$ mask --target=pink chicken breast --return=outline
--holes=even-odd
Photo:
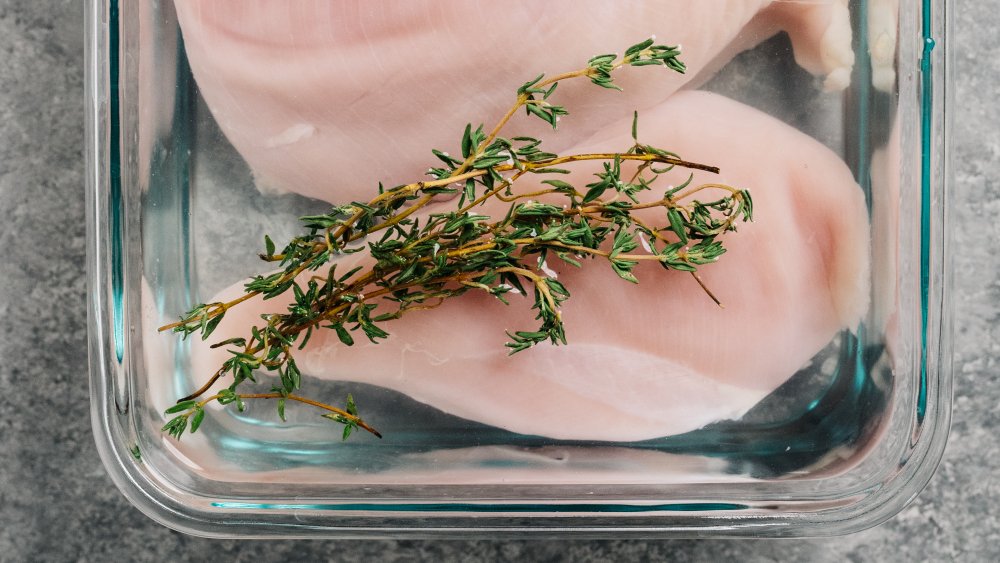
[[[699,172],[694,182],[723,182],[752,192],[756,219],[723,238],[728,251],[718,262],[701,268],[702,279],[726,305],[717,308],[690,276],[646,263],[635,270],[640,282],[635,286],[618,279],[605,261],[586,261],[580,270],[554,260],[548,265],[573,294],[563,309],[569,346],[541,345],[508,358],[504,330],[534,329],[530,302],[515,297],[507,307],[487,295],[470,293],[429,312],[414,312],[384,326],[392,335],[379,345],[370,344],[359,334],[353,347],[342,345],[333,331],[318,331],[296,358],[301,371],[319,378],[365,382],[390,388],[458,416],[518,432],[567,439],[632,441],[683,433],[722,419],[739,417],[792,375],[842,329],[855,327],[868,306],[869,231],[864,196],[841,159],[819,143],[769,116],[719,96],[700,92],[682,92],[640,115],[641,141],[676,151],[687,159],[721,166],[721,177]],[[287,303],[280,299],[253,299],[229,311],[210,341],[192,344],[193,370],[207,378],[228,356],[224,349],[209,349],[208,343],[246,334],[262,313],[282,311]],[[573,152],[621,150],[631,145],[629,120],[612,123],[590,140],[569,148]],[[212,299],[223,302],[242,294],[242,281]],[[345,257],[342,271],[368,259],[359,254]],[[589,170],[581,163],[572,176],[579,184]],[[500,214],[501,207],[485,207],[477,213]]]
[[[560,151],[602,130],[623,116],[652,108],[686,85],[699,84],[738,53],[785,29],[792,37],[796,59],[810,71],[826,77],[829,87],[844,87],[854,61],[846,0],[795,2],[763,0],[670,0],[613,2],[597,0],[510,1],[440,0],[345,0],[339,1],[177,0],[176,7],[188,57],[200,91],[220,127],[248,163],[261,189],[290,191],[332,202],[365,198],[376,178],[390,185],[412,181],[413,163],[424,161],[431,146],[445,150],[456,143],[469,118],[493,124],[512,103],[514,88],[542,71],[553,74],[581,67],[592,54],[619,52],[655,33],[661,43],[680,44],[690,74],[627,68],[615,78],[630,96],[596,95],[586,80],[561,86],[560,99],[573,113],[587,119],[567,119],[549,148]],[[535,123],[518,132],[535,136],[545,131],[545,124]]]

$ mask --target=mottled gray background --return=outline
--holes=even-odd
[[[1000,237],[1000,189],[996,177],[1000,169],[1000,107],[994,98],[1000,84],[1000,51],[994,38],[999,19],[995,1],[956,1],[953,47],[955,51],[954,160],[955,246],[956,376],[954,425],[944,462],[928,487],[912,505],[883,526],[848,537],[809,541],[445,541],[214,541],[188,537],[159,526],[130,506],[110,482],[96,453],[90,430],[87,378],[84,253],[83,23],[80,0],[0,0],[0,561],[123,560],[127,561],[276,560],[616,560],[667,559],[679,561],[725,560],[896,561],[931,560],[1000,561],[1000,389],[995,385],[1000,346],[996,325],[1000,292],[1000,255],[993,246]]]

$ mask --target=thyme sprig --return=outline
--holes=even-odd
[[[208,403],[235,404],[241,412],[247,399],[274,399],[282,421],[287,401],[302,402],[326,411],[323,416],[344,426],[344,440],[356,427],[379,434],[359,417],[352,397],[340,408],[296,395],[302,376],[294,358],[317,329],[332,329],[344,345],[352,346],[358,334],[376,343],[389,337],[385,324],[412,311],[432,309],[470,291],[482,291],[507,304],[510,294],[531,296],[539,327],[506,333],[511,355],[547,341],[555,346],[568,343],[560,307],[572,294],[548,265],[553,258],[577,268],[587,259],[605,261],[622,280],[638,284],[634,271],[639,262],[652,261],[666,269],[690,272],[713,300],[720,303],[696,275],[697,268],[716,261],[726,250],[717,238],[753,216],[749,192],[721,184],[692,185],[693,173],[682,185],[653,189],[659,177],[677,167],[718,173],[717,167],[682,160],[677,154],[639,142],[637,111],[632,118],[632,146],[621,152],[560,155],[545,151],[540,139],[524,136],[505,137],[500,134],[519,110],[556,128],[566,109],[549,101],[560,82],[585,77],[597,86],[617,90],[612,73],[625,66],[662,66],[679,73],[685,70],[676,47],[657,45],[650,39],[629,47],[621,57],[611,54],[592,57],[583,68],[547,78],[542,74],[518,87],[514,104],[490,132],[467,124],[460,141],[460,157],[435,149],[431,151],[441,164],[428,170],[429,179],[386,189],[380,184],[375,199],[334,206],[329,213],[301,218],[307,234],[294,238],[280,250],[266,235],[261,259],[280,265],[280,270],[250,279],[242,297],[226,302],[200,304],[163,329],[208,339],[228,310],[258,295],[268,300],[292,292],[287,311],[266,314],[247,336],[220,341],[212,347],[227,347],[230,356],[203,386],[165,411],[175,415],[163,429],[176,438],[201,426]],[[589,184],[570,183],[568,165],[598,160],[603,166]],[[270,393],[242,393],[240,387],[262,370],[279,376]],[[338,272],[337,258],[367,250],[370,263]],[[527,192],[514,191],[515,184],[526,175],[541,177],[542,188]],[[488,200],[508,204],[502,216],[480,214]],[[211,387],[228,374],[234,379],[229,387],[206,397]],[[653,225],[635,212],[657,209],[662,222]],[[707,191],[716,195],[706,203],[693,197]],[[448,201],[453,205],[448,211],[427,206]],[[648,192],[657,194],[650,202],[639,199]],[[624,164],[636,167],[630,177],[623,169]]]

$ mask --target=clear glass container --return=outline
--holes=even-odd
[[[552,536],[594,537],[817,536],[848,533],[877,524],[897,513],[927,483],[944,450],[950,414],[951,370],[948,239],[946,1],[861,0],[746,2],[720,0],[589,4],[512,2],[488,8],[474,3],[330,3],[245,3],[221,18],[227,4],[192,0],[87,0],[88,258],[92,419],[100,454],[115,483],[142,512],[176,530],[214,537],[463,537]],[[344,170],[344,159],[306,154],[303,143],[331,128],[357,135],[349,160],[407,140],[426,80],[457,78],[417,72],[430,58],[461,55],[466,40],[496,59],[490,78],[511,90],[541,70],[530,65],[567,46],[525,40],[535,32],[577,37],[582,61],[593,54],[596,20],[607,33],[609,51],[626,48],[616,39],[626,8],[644,31],[702,37],[683,49],[693,58],[680,98],[708,90],[756,110],[733,108],[730,136],[761,135],[755,146],[776,175],[811,164],[792,155],[797,147],[768,145],[766,132],[740,126],[757,110],[778,119],[767,127],[813,138],[808,154],[830,154],[848,167],[863,195],[868,223],[859,275],[866,292],[860,323],[836,331],[801,364],[750,403],[658,437],[548,437],[452,414],[492,408],[481,391],[469,390],[470,411],[414,398],[422,393],[376,382],[338,381],[305,373],[303,389],[334,402],[350,392],[384,439],[359,434],[344,442],[315,412],[289,406],[283,424],[268,405],[249,402],[247,411],[210,408],[200,431],[178,441],[162,432],[166,408],[206,378],[193,367],[194,346],[155,328],[238,280],[267,270],[257,258],[265,232],[279,240],[295,235],[299,216],[328,209],[302,173]],[[270,136],[259,137],[273,106],[304,116]],[[361,159],[361,168],[371,186],[394,171]],[[454,82],[462,103],[477,99],[479,81]],[[686,28],[643,16],[667,5]],[[761,348],[760,357],[795,357],[804,350]],[[409,166],[427,166],[426,153],[399,152]],[[586,100],[567,122],[603,106]],[[309,99],[317,85],[331,87],[328,99]],[[532,32],[504,40],[501,31],[522,28]],[[628,384],[639,376],[625,367],[619,377]],[[397,353],[388,346],[370,350],[372,355]]]

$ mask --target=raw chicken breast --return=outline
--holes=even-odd
[[[365,1],[178,0],[176,6],[188,57],[201,93],[222,129],[253,170],[258,186],[339,202],[367,197],[376,178],[391,186],[414,180],[429,163],[429,148],[455,151],[467,120],[492,124],[510,107],[516,87],[540,72],[555,73],[581,68],[594,53],[619,52],[653,34],[668,44],[681,44],[691,74],[684,76],[662,69],[624,69],[615,79],[631,94],[627,97],[597,90],[584,79],[560,86],[559,101],[581,118],[564,120],[549,147],[557,152],[588,137],[623,116],[655,106],[690,81],[702,82],[735,55],[784,29],[791,33],[798,61],[836,86],[845,87],[853,61],[846,0],[790,2],[763,0],[670,0],[611,2],[605,0],[495,1],[451,0]],[[518,121],[517,133],[539,136],[546,126],[532,122]]]
[[[840,90],[848,87],[854,60],[854,53],[844,39],[852,37],[848,0],[808,1],[794,0],[782,1],[778,0],[767,12],[770,16],[767,21],[774,29],[787,31],[795,47],[794,56],[797,63],[812,73],[826,76],[824,85],[827,90]]]
[[[885,92],[892,92],[895,86],[896,78],[896,60],[898,40],[899,16],[899,0],[874,0],[869,4],[868,13],[868,41],[872,70],[872,82],[876,89]]]
[[[538,346],[508,358],[503,331],[535,328],[529,301],[514,298],[509,308],[484,294],[467,294],[429,312],[415,312],[385,325],[393,336],[376,346],[359,337],[354,347],[343,346],[332,331],[319,331],[296,359],[304,373],[323,378],[360,381],[392,388],[455,415],[515,431],[564,439],[605,440],[640,440],[686,432],[721,419],[739,417],[798,370],[841,329],[855,327],[868,305],[868,221],[863,194],[840,159],[813,139],[764,114],[719,96],[700,92],[682,92],[640,116],[640,139],[676,151],[688,159],[720,165],[722,177],[700,174],[697,181],[720,181],[751,190],[755,204],[755,221],[724,237],[729,251],[718,263],[701,268],[703,280],[725,302],[725,309],[715,306],[690,276],[645,263],[637,269],[638,286],[619,280],[605,261],[586,261],[580,270],[556,262],[550,264],[573,295],[563,308],[569,346]],[[262,312],[284,310],[282,301],[253,299],[230,311],[211,341],[245,335]],[[629,119],[612,125],[593,140],[571,149],[575,152],[614,150],[631,145]],[[199,342],[192,345],[194,372],[209,377],[228,355]],[[212,300],[225,301],[243,292],[240,282]],[[359,254],[344,261],[364,261]]]

